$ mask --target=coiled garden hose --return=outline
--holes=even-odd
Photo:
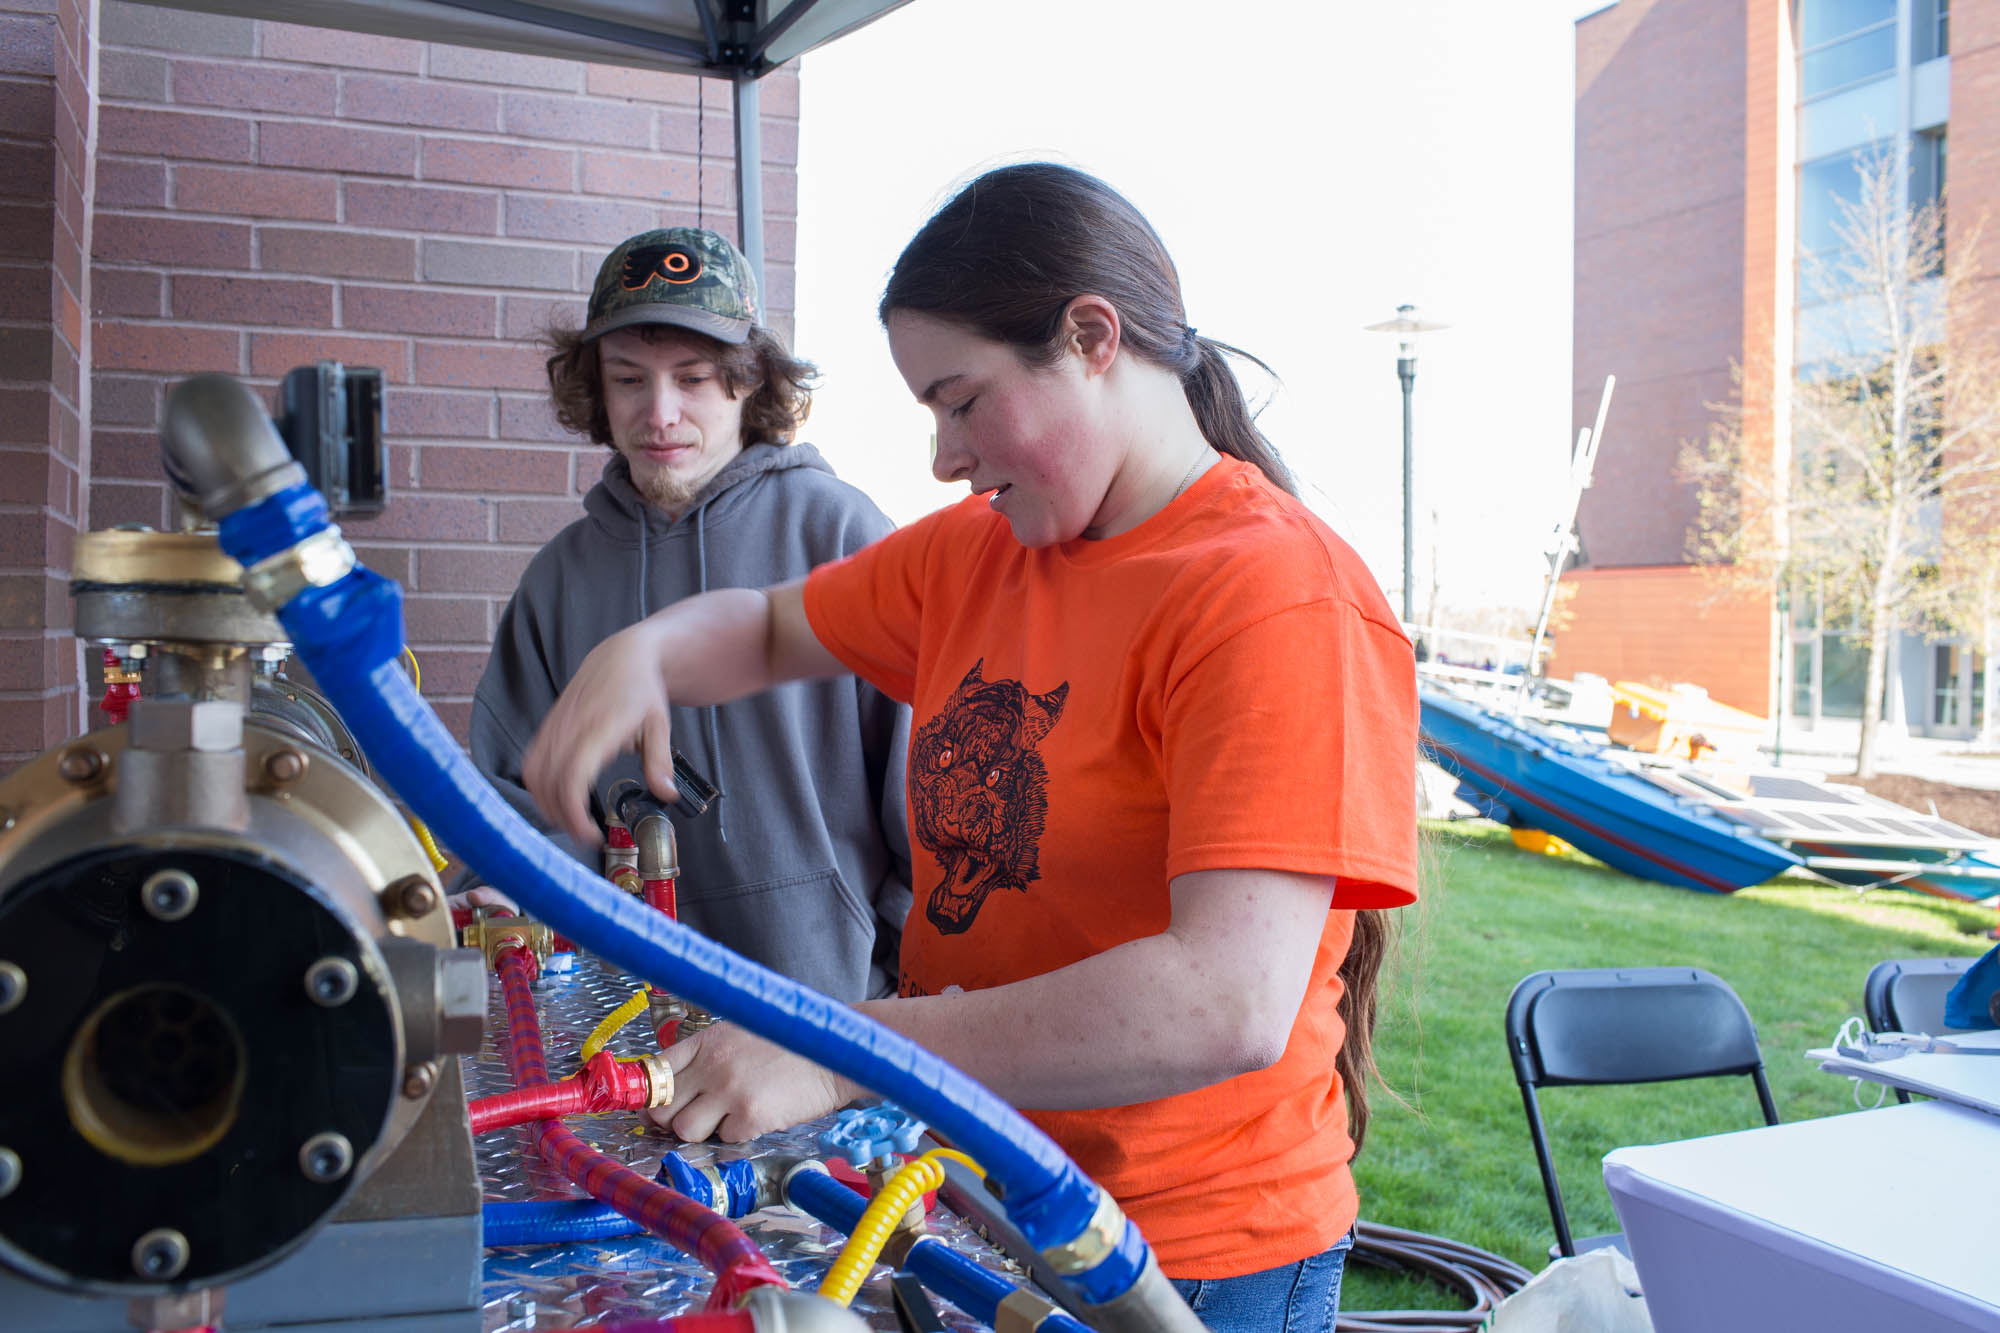
[[[1451,1239],[1364,1221],[1358,1223],[1349,1262],[1422,1277],[1464,1295],[1472,1303],[1466,1310],[1418,1310],[1340,1311],[1335,1333],[1477,1333],[1502,1301],[1532,1277],[1526,1269],[1503,1257]]]

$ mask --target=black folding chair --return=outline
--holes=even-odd
[[[1936,1037],[1963,1030],[1945,1026],[1944,1015],[1946,996],[1959,977],[1978,960],[1974,958],[1946,958],[1930,957],[1879,962],[1870,971],[1864,983],[1863,1008],[1870,1031],[1922,1032]],[[1894,1091],[1899,1102],[1909,1102],[1908,1092],[1898,1087]]]
[[[1766,1125],[1779,1123],[1751,1020],[1737,994],[1723,980],[1697,967],[1540,971],[1522,979],[1508,999],[1505,1022],[1510,1054],[1520,1089],[1557,1239],[1550,1259],[1605,1246],[1627,1250],[1622,1232],[1574,1240],[1569,1227],[1535,1090],[1551,1086],[1631,1084],[1746,1074],[1752,1078]]]

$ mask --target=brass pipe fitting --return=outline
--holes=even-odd
[[[673,1099],[674,1083],[673,1072],[664,1052],[653,1052],[640,1057],[635,1061],[645,1073],[649,1089],[647,1107],[657,1107],[668,1104]]]
[[[553,950],[553,932],[547,925],[521,917],[481,917],[467,924],[460,933],[463,946],[481,949],[490,967],[496,967],[499,953],[504,948],[519,948],[531,954],[539,965],[548,959]]]

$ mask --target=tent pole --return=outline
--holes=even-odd
[[[768,287],[765,282],[763,197],[761,177],[762,161],[759,87],[756,78],[743,70],[733,75],[735,159],[739,245],[749,262],[762,300],[768,304]],[[769,324],[768,310],[759,310],[758,323]]]

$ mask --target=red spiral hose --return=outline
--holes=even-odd
[[[499,1128],[568,1115],[643,1108],[651,1102],[651,1083],[644,1070],[636,1064],[620,1063],[609,1052],[601,1051],[574,1078],[555,1083],[521,1087],[507,1093],[476,1099],[469,1106],[472,1133],[476,1136]]]
[[[536,1144],[543,1157],[591,1195],[693,1257],[717,1277],[705,1307],[709,1310],[729,1310],[749,1290],[762,1285],[787,1285],[755,1242],[727,1219],[591,1148],[554,1118],[542,1121]],[[539,1023],[531,988],[533,956],[517,948],[503,948],[496,959],[508,1019],[507,1059],[521,1091],[549,1085]]]

